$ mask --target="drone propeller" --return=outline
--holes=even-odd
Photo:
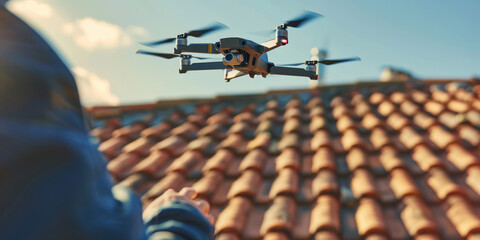
[[[339,63],[347,62],[352,61],[358,61],[362,60],[358,57],[354,57],[356,58],[337,59],[331,60],[322,60],[318,61],[316,60],[308,61],[313,63],[315,63],[313,64],[320,63],[326,65],[331,65]],[[307,63],[305,62],[300,62],[302,63],[283,64],[277,66],[297,66],[302,65]]]
[[[281,25],[280,26],[285,28],[289,27],[298,28],[305,24],[306,23],[314,19],[319,17],[323,17],[323,15],[314,12],[308,11],[304,11],[304,13],[296,18],[288,21]],[[263,36],[268,36],[273,34],[277,30],[269,30],[265,31],[253,32],[252,34]]]
[[[197,57],[189,55],[178,54],[162,53],[146,51],[142,50],[139,50],[135,53],[140,54],[142,54],[155,56],[164,58],[168,59],[172,59],[172,58],[188,56],[191,58],[199,59],[201,60],[208,59],[212,59],[214,58],[198,57]]]
[[[286,27],[292,27],[296,28],[300,27],[304,24],[314,19],[319,17],[323,17],[322,15],[314,12],[308,11],[304,11],[304,13],[295,19],[290,20],[283,24]]]
[[[227,26],[221,23],[217,22],[207,27],[202,29],[192,30],[188,32],[183,34],[185,38],[186,37],[189,36],[196,37],[200,37],[209,33],[223,29],[229,28]],[[161,40],[152,42],[142,43],[141,44],[151,47],[163,44],[172,42],[176,40],[176,38],[168,38]]]

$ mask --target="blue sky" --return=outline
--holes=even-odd
[[[308,10],[323,14],[324,18],[311,22],[300,29],[289,29],[289,44],[270,53],[269,60],[278,63],[300,62],[309,59],[311,47],[323,47],[327,41],[330,58],[360,56],[362,61],[326,67],[326,85],[378,79],[382,66],[389,65],[409,70],[420,78],[467,78],[480,74],[480,30],[478,16],[480,9],[480,1],[474,0],[409,0],[395,1],[375,0],[297,1],[275,0],[251,1],[227,1],[101,0],[66,1],[62,0],[11,0],[8,8],[29,23],[49,40],[76,75],[83,103],[89,105],[146,103],[162,99],[193,97],[209,97],[226,94],[264,92],[273,89],[308,88],[308,78],[279,76],[257,77],[253,79],[246,77],[238,78],[227,84],[223,79],[223,71],[190,72],[182,75],[178,74],[178,59],[169,60],[134,54],[138,48],[162,52],[171,52],[174,44],[153,48],[147,48],[137,43],[176,36],[180,33],[205,26],[215,21],[225,23],[230,29],[214,33],[200,39],[189,38],[189,42],[215,42],[222,37],[239,36],[261,43],[269,38],[249,34],[252,32],[273,29],[278,25]]]

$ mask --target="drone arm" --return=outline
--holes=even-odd
[[[193,63],[189,65],[181,65],[180,69],[180,73],[186,73],[187,71],[206,70],[221,70],[231,68],[231,67],[224,65],[223,62],[204,62],[200,63]]]
[[[306,71],[305,69],[301,68],[284,67],[280,67],[272,66],[270,69],[270,73],[274,75],[280,75],[299,76],[303,76],[311,78],[316,80],[318,75],[317,75],[315,71]]]
[[[178,54],[181,53],[185,52],[198,53],[215,54],[217,54],[221,53],[217,51],[215,47],[215,44],[207,43],[209,44],[197,44],[181,45],[177,45],[175,49],[174,48],[174,53]]]
[[[280,46],[283,46],[275,39],[271,39],[273,40],[270,40],[261,44],[260,45],[264,47],[262,52],[263,53],[270,51]]]

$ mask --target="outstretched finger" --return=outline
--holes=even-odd
[[[199,200],[194,202],[197,207],[203,214],[208,215],[208,214],[210,210],[210,206],[208,202],[204,200]]]
[[[184,187],[186,188],[182,188],[180,192],[179,193],[179,194],[184,196],[188,198],[189,199],[194,199],[196,197],[197,193],[195,189],[190,187]]]

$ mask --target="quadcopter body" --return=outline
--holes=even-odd
[[[247,39],[237,37],[221,38],[218,42],[212,43],[198,43],[188,44],[187,39],[188,36],[199,37],[210,32],[225,28],[222,24],[216,24],[204,29],[196,30],[181,34],[176,37],[150,43],[146,43],[147,46],[154,46],[175,41],[174,54],[164,53],[159,53],[140,50],[137,53],[157,56],[170,59],[171,58],[180,57],[180,62],[179,73],[185,73],[189,71],[206,70],[224,70],[224,78],[228,83],[231,79],[243,76],[248,74],[252,79],[256,74],[265,77],[270,74],[308,77],[313,80],[317,80],[318,76],[316,70],[318,64],[323,64],[327,65],[344,62],[359,60],[359,58],[353,58],[334,60],[308,61],[297,63],[277,66],[268,60],[267,52],[281,46],[287,45],[289,41],[287,27],[299,27],[303,24],[322,15],[311,12],[307,12],[300,17],[287,22],[277,27],[275,31],[275,38],[266,42],[259,44]],[[202,59],[209,59],[202,57],[197,57],[182,53],[223,54],[222,61],[192,63],[191,58]],[[305,64],[305,68],[297,68],[288,66],[296,66]]]

